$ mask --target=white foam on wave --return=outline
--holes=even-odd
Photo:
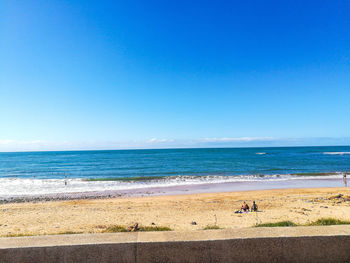
[[[334,155],[343,155],[350,154],[350,152],[323,152],[323,154]]]
[[[263,152],[258,152],[255,154],[260,155],[265,155],[267,153]]]
[[[339,178],[339,174],[334,173],[326,176],[303,176],[281,175],[267,175],[263,176],[255,175],[229,176],[218,176],[214,175],[210,176],[183,176],[169,177],[155,180],[141,181],[88,181],[80,179],[35,179],[13,178],[0,178],[0,197],[4,198],[20,196],[30,196],[50,194],[80,193],[87,192],[95,192],[141,189],[159,187],[180,186],[219,183],[250,182],[284,181],[288,180],[325,179]]]

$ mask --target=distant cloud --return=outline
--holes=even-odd
[[[40,140],[13,140],[7,139],[5,140],[0,140],[0,151],[39,151],[46,150],[63,148],[67,146],[67,142],[51,142]]]
[[[264,137],[214,137],[212,138],[191,139],[183,140],[160,138],[152,138],[148,140],[140,141],[105,141],[101,140],[91,141],[56,141],[34,140],[23,140],[1,139],[0,142],[0,152],[25,151],[50,151],[73,150],[106,150],[129,149],[183,148],[198,148],[229,147],[262,147],[285,146],[301,146],[336,145],[350,145],[350,137],[336,138],[286,138]]]
[[[201,141],[206,142],[245,142],[262,141],[271,141],[275,139],[272,137],[234,137],[232,138],[228,137],[224,137],[222,138],[205,138]]]
[[[0,145],[30,145],[43,143],[43,141],[37,140],[23,141],[7,140],[0,140]]]
[[[8,144],[15,142],[12,140],[0,140],[0,145],[3,144],[5,145]]]
[[[174,142],[174,140],[172,139],[163,139],[153,138],[149,140],[148,139],[147,143],[165,143]]]

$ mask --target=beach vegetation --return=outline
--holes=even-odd
[[[122,232],[128,232],[128,231],[125,227],[118,225],[114,225],[109,227],[108,227],[104,230],[102,231],[106,233]]]
[[[3,237],[17,237],[34,236],[51,235],[55,235],[72,234],[81,234],[84,232],[69,231],[65,231],[63,232],[45,233],[10,233],[6,235],[0,236]]]
[[[334,218],[321,218],[317,220],[310,223],[304,224],[297,224],[291,221],[284,221],[273,223],[265,223],[256,225],[255,227],[280,227],[299,226],[318,226],[337,225],[341,225],[350,224],[350,221],[342,220]]]
[[[350,224],[350,221],[348,221],[332,218],[321,218],[316,221],[312,222],[309,224],[308,225],[312,226],[316,226],[333,225],[339,225]]]
[[[140,231],[144,232],[151,231],[172,231],[172,229],[168,227],[164,226],[139,226],[137,230],[135,231]],[[123,226],[118,225],[114,225],[114,226],[107,227],[106,229],[101,232],[107,233],[122,232],[135,232],[128,229]]]
[[[8,234],[0,237],[19,237],[30,236],[34,236],[39,234],[29,233],[10,233]]]
[[[139,231],[172,231],[172,229],[168,227],[164,226],[140,226],[139,229]]]
[[[266,223],[258,224],[254,227],[285,227],[298,226],[297,224],[291,221],[281,221],[280,222],[270,223]]]
[[[59,235],[70,234],[82,234],[83,232],[69,231],[63,231],[65,232],[60,232],[56,233]]]
[[[207,225],[207,226],[202,229],[205,230],[214,230],[221,229],[219,226],[215,225]]]

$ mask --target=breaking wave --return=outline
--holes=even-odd
[[[343,155],[350,154],[350,152],[323,152],[323,154],[332,155]]]
[[[329,179],[340,178],[341,173],[336,172],[334,173],[315,173],[293,174],[281,175],[283,174],[265,175],[252,175],[230,176],[211,175],[203,176],[189,176],[183,175],[179,176],[175,176],[136,178],[100,178],[82,179],[78,178],[66,179],[51,179],[7,178],[0,178],[0,197],[4,198],[8,197],[41,195],[50,194],[80,193],[127,190],[140,189],[159,187],[181,186],[206,184],[225,183],[280,181],[314,179]]]

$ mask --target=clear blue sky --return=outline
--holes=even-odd
[[[0,2],[0,150],[94,149],[107,148],[209,146],[219,144],[223,146],[350,144],[350,1],[109,1],[5,1]]]

